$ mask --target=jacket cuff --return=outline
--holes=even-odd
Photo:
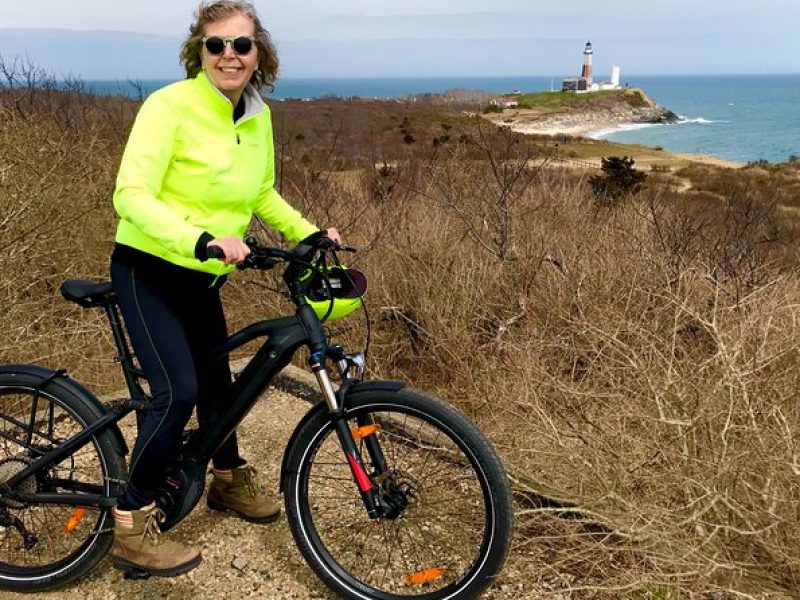
[[[207,247],[208,243],[215,238],[209,233],[204,231],[200,236],[197,241],[195,245],[194,255],[199,261],[204,262],[208,259]]]
[[[299,241],[298,244],[309,244],[314,245],[324,234],[326,229],[319,229],[308,235]]]

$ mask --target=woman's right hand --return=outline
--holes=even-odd
[[[226,264],[240,264],[251,252],[250,248],[239,238],[231,236],[212,239],[207,245],[208,247],[215,246],[220,248],[224,253],[224,259],[220,259]]]

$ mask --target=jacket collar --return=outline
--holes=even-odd
[[[230,117],[234,108],[228,98],[216,87],[208,76],[205,71],[200,71],[195,79],[196,84],[202,95],[210,101],[215,110]],[[242,96],[244,100],[245,106],[244,114],[237,122],[243,121],[264,111],[266,106],[261,96],[257,90],[252,84],[248,84],[244,90]]]

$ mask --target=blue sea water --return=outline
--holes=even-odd
[[[283,79],[276,82],[274,91],[266,97],[280,100],[289,98],[310,99],[328,96],[375,98],[400,98],[423,93],[441,93],[454,88],[463,88],[473,90],[481,90],[494,93],[506,93],[516,89],[531,91],[550,90],[551,83],[560,87],[560,82],[549,77],[444,77],[438,78],[422,77],[420,78],[377,78]],[[94,81],[85,82],[90,91],[101,94],[117,94],[136,97],[138,91],[132,83],[127,81]],[[151,92],[169,83],[165,80],[145,80],[136,82],[146,92]]]
[[[630,77],[629,84],[643,89],[662,106],[671,110],[682,118],[680,123],[665,125],[652,125],[613,132],[603,137],[616,141],[663,146],[666,150],[706,154],[737,161],[752,161],[763,159],[772,162],[786,161],[791,155],[800,156],[800,75],[641,77]]]
[[[681,121],[675,124],[628,127],[609,132],[602,132],[600,136],[616,141],[660,146],[670,151],[700,153],[743,162],[763,159],[772,162],[786,161],[791,155],[800,156],[800,74],[784,75],[668,76],[632,76],[623,79],[628,85],[642,88],[663,107],[681,116]],[[549,77],[453,77],[449,78],[325,79],[288,79],[278,81],[269,97],[278,100],[290,98],[317,98],[325,96],[395,98],[424,93],[439,93],[454,88],[506,93],[516,89],[527,91],[541,91],[560,86],[560,82]],[[138,91],[127,82],[91,81],[86,83],[93,92],[136,96]],[[139,82],[144,93],[148,93],[168,83],[164,80]]]

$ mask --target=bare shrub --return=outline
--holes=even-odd
[[[113,211],[109,210],[117,162],[124,138],[117,123],[105,118],[104,104],[93,97],[66,89],[27,63],[0,61],[0,71],[6,79],[0,93],[0,264],[3,275],[0,293],[6,307],[0,319],[0,330],[4,339],[0,362],[36,361],[54,367],[65,367],[91,384],[109,384],[110,341],[99,315],[84,314],[61,299],[58,289],[64,278],[85,276],[105,278],[114,229]]]
[[[513,258],[516,253],[515,248],[517,213],[535,211],[538,205],[528,192],[544,161],[534,162],[539,156],[539,149],[504,129],[481,127],[469,146],[457,145],[435,151],[425,166],[428,174],[424,183],[426,187],[414,190],[453,212],[464,225],[468,235],[488,252],[502,260]]]

